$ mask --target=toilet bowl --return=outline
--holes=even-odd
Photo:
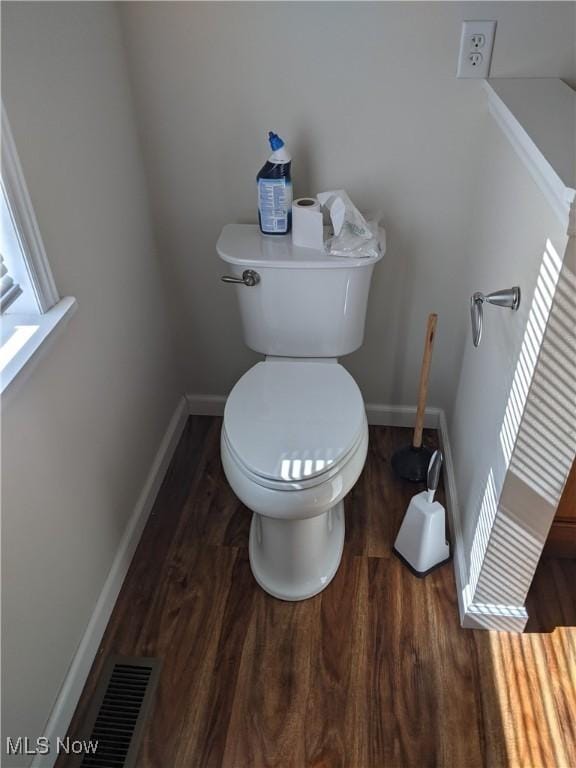
[[[249,544],[250,564],[256,580],[270,595],[285,600],[301,600],[313,596],[326,587],[336,573],[341,558],[344,539],[344,498],[358,479],[365,462],[368,443],[368,432],[363,400],[354,379],[335,361],[274,361],[256,364],[238,381],[227,400],[221,437],[221,457],[227,479],[239,499],[253,512]]]

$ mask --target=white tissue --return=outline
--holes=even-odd
[[[319,202],[329,210],[333,228],[335,234],[324,244],[329,255],[366,258],[378,256],[381,252],[379,237],[378,221],[368,223],[352,202],[344,190],[333,190],[320,193],[317,195]]]
[[[320,204],[316,198],[301,198],[294,201],[292,207],[292,240],[294,245],[319,250],[323,250],[324,246],[323,235],[323,219]]]
[[[345,219],[346,206],[342,197],[335,193],[319,193],[318,197],[321,203],[329,212],[330,217],[333,229],[334,235],[340,235]]]

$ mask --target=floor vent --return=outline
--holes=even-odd
[[[86,748],[73,764],[79,768],[129,768],[135,766],[146,717],[149,711],[158,679],[161,660],[153,658],[112,656],[108,659],[93,698],[92,704],[79,739],[86,742]]]

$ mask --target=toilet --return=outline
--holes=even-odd
[[[374,266],[380,258],[347,258],[330,256],[321,251],[293,246],[290,236],[263,236],[255,225],[230,224],[224,227],[217,243],[217,252],[228,268],[223,280],[232,284],[238,300],[242,330],[246,345],[266,357],[248,370],[234,386],[226,402],[221,437],[221,456],[225,475],[236,496],[253,512],[249,540],[250,565],[255,579],[264,590],[278,599],[293,601],[309,598],[323,590],[333,578],[341,561],[345,533],[344,500],[361,473],[367,456],[368,430],[362,394],[352,376],[337,361],[362,345],[368,296]]]

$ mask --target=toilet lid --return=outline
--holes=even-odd
[[[273,481],[291,483],[319,478],[340,463],[357,443],[362,433],[365,417],[364,404],[359,388],[350,374],[338,363],[268,361],[254,366],[238,381],[227,400],[224,416],[224,429],[227,440],[235,455],[252,474]]]

